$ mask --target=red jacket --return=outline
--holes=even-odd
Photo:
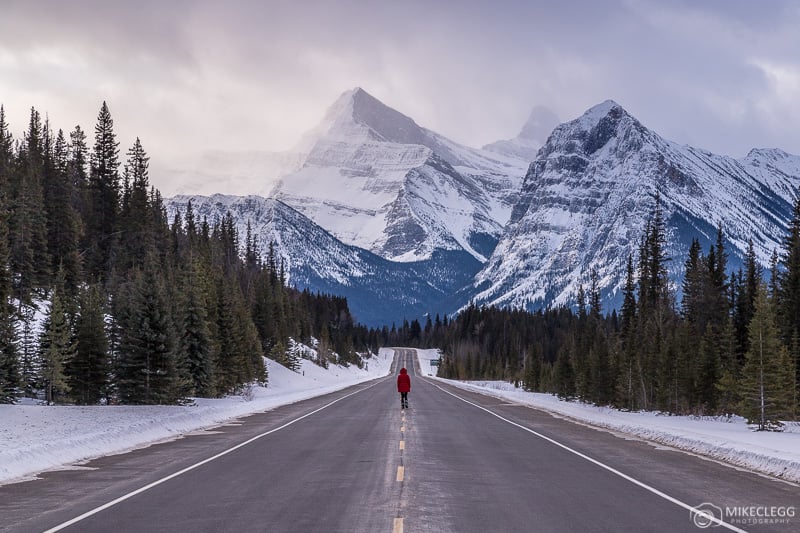
[[[401,368],[400,373],[397,379],[397,384],[398,392],[410,392],[411,388],[410,377],[407,373],[406,368]]]

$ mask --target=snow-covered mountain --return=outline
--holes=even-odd
[[[420,126],[410,118],[382,104],[359,88],[341,95],[317,128],[308,133],[290,153],[251,162],[285,173],[271,197],[192,196],[197,214],[213,223],[230,210],[243,236],[249,220],[264,252],[274,240],[292,285],[346,296],[357,318],[368,325],[381,325],[419,317],[426,313],[450,313],[469,301],[530,308],[571,303],[580,283],[588,286],[591,270],[597,271],[606,307],[618,305],[627,256],[635,256],[658,195],[666,219],[673,280],[680,280],[688,246],[697,237],[706,251],[721,225],[727,241],[730,266],[736,268],[751,238],[761,263],[766,265],[773,250],[780,247],[800,186],[800,158],[775,149],[755,149],[739,160],[672,143],[648,129],[613,101],[602,102],[577,119],[555,128],[528,165],[523,159],[535,146],[549,114],[536,109],[517,139],[496,142],[480,150],[464,147]],[[168,199],[169,216],[184,209],[189,196]]]
[[[341,95],[328,111],[320,125],[305,135],[293,152],[305,154],[299,169],[282,177],[270,195],[293,207],[344,242],[370,251],[386,259],[405,262],[430,259],[436,251],[465,251],[482,263],[490,255],[509,217],[528,162],[516,157],[465,147],[418,125],[410,118],[388,107],[361,89],[356,88]]]
[[[444,314],[453,310],[456,304],[452,299],[457,290],[469,282],[482,265],[467,252],[438,250],[424,262],[392,262],[363,249],[343,243],[299,212],[278,200],[254,196],[245,197],[216,194],[212,196],[178,196],[168,199],[166,203],[169,220],[178,212],[183,216],[191,199],[195,219],[206,220],[212,227],[228,213],[232,215],[241,239],[246,235],[248,222],[261,252],[264,256],[272,243],[277,257],[283,261],[289,284],[300,289],[308,289],[347,297],[350,310],[361,323],[373,326],[381,326],[421,317],[428,312]]]
[[[536,157],[538,151],[546,141],[552,131],[559,123],[556,114],[544,106],[537,106],[532,111],[517,137],[511,139],[498,141],[486,145],[481,149],[528,161],[533,161]]]
[[[691,238],[699,238],[706,251],[716,236],[716,227],[722,226],[734,267],[746,249],[748,239],[753,239],[759,259],[766,265],[772,250],[780,247],[800,183],[800,158],[778,150],[754,150],[741,160],[670,142],[650,131],[614,101],[606,101],[588,110],[582,117],[557,127],[537,155],[525,178],[520,197],[502,237],[491,257],[467,291],[479,302],[532,308],[570,302],[582,282],[586,287],[591,271],[596,269],[607,303],[617,303],[629,253],[635,257],[646,222],[651,216],[657,194],[661,199],[673,261],[669,270],[678,279]]]

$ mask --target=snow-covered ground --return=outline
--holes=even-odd
[[[98,457],[123,452],[180,436],[201,429],[223,424],[237,417],[259,412],[345,388],[351,385],[388,375],[393,357],[393,350],[383,348],[379,354],[367,360],[366,368],[332,366],[324,369],[307,360],[302,360],[300,372],[296,373],[268,359],[269,387],[252,387],[248,394],[220,399],[197,399],[192,406],[82,406],[0,405],[0,484],[32,477],[38,472],[65,468]]]
[[[441,379],[450,384],[547,411],[552,414],[621,434],[640,438],[795,482],[800,482],[800,423],[787,423],[784,432],[758,432],[749,427],[743,418],[671,416],[650,412],[622,412],[614,409],[560,400],[553,395],[527,392],[507,382],[497,381],[462,382]],[[430,367],[430,361],[439,357],[438,350],[419,350],[420,368],[425,376],[435,376],[436,368]]]
[[[31,477],[41,471],[65,468],[96,457],[123,452],[225,423],[235,418],[320,395],[388,374],[393,356],[392,349],[382,349],[379,354],[369,360],[367,369],[332,367],[326,370],[303,359],[300,373],[295,373],[269,360],[270,387],[254,387],[249,395],[215,399],[198,399],[193,406],[89,406],[0,405],[0,484]],[[525,392],[506,382],[461,382],[442,380],[463,388],[492,395],[540,409],[583,423],[680,449],[800,483],[800,423],[788,424],[783,433],[755,432],[741,418],[727,419],[661,415],[654,413],[629,413],[573,402],[561,401],[551,395]],[[437,350],[419,350],[420,367],[424,375],[433,376],[435,372],[429,361],[438,357]]]

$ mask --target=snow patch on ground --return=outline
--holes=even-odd
[[[500,381],[482,381],[462,382],[435,377],[437,368],[430,365],[430,361],[440,357],[439,350],[418,350],[420,367],[423,374],[459,387],[539,409],[589,425],[632,436],[794,482],[800,482],[800,423],[793,422],[787,423],[783,432],[756,432],[743,418],[674,416],[651,412],[623,412],[615,409],[561,400],[549,394],[527,392],[511,383]]]
[[[32,404],[14,405],[0,405],[0,484],[32,477],[39,472],[56,469],[73,468],[75,464],[106,455],[121,453],[187,434],[191,432],[232,422],[236,418],[340,390],[352,385],[388,375],[394,354],[392,349],[384,349],[367,361],[364,369],[332,365],[325,369],[307,360],[301,360],[299,372],[294,372],[268,359],[269,387],[254,386],[242,395],[216,399],[198,398],[191,406],[48,406]]]

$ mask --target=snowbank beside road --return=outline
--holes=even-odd
[[[590,425],[636,437],[718,460],[748,469],[800,483],[800,423],[788,423],[784,432],[758,432],[751,429],[743,418],[672,416],[650,412],[623,412],[614,409],[561,400],[550,394],[526,392],[510,383],[499,381],[482,381],[462,382],[437,378],[456,386],[544,410],[556,416],[561,416]],[[430,365],[430,361],[439,357],[439,350],[419,350],[420,369],[425,376],[435,376],[437,368]]]
[[[268,359],[269,387],[252,387],[248,394],[218,399],[197,399],[192,406],[76,406],[0,405],[0,484],[48,470],[63,468],[98,457],[123,452],[224,423],[232,419],[336,391],[361,382],[388,375],[393,358],[392,349],[382,349],[378,355],[368,359],[366,368],[331,366],[326,370],[306,360],[301,360],[301,369],[296,373]]]

